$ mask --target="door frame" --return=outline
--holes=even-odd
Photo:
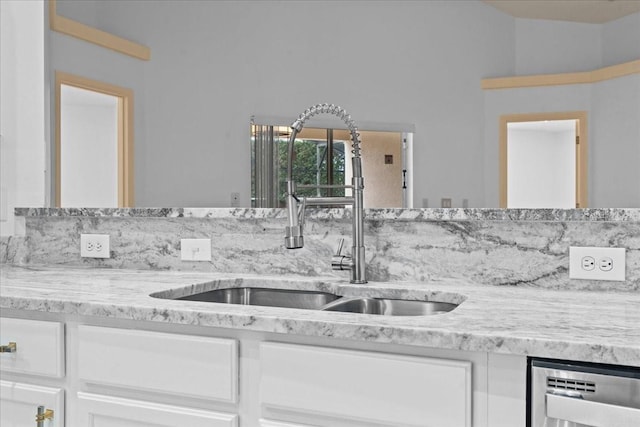
[[[500,208],[507,208],[507,192],[508,186],[507,161],[508,123],[517,122],[522,122],[568,120],[576,120],[576,208],[586,208],[588,205],[588,189],[587,185],[588,165],[588,152],[587,111],[573,111],[571,112],[553,112],[533,113],[513,114],[501,115],[499,120],[499,196]]]
[[[56,99],[55,114],[55,206],[61,208],[61,86],[65,85],[113,96],[118,98],[117,115],[118,119],[117,132],[118,136],[117,147],[118,171],[118,207],[134,207],[134,127],[133,104],[133,91],[130,89],[59,71],[55,71],[55,95]]]

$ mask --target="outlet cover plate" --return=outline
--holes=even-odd
[[[82,258],[110,258],[110,236],[102,234],[81,234],[80,239],[81,248],[80,253]]]
[[[211,261],[211,239],[181,239],[181,260],[186,261]]]
[[[602,280],[607,281],[625,281],[626,266],[625,262],[626,248],[620,248],[584,247],[570,247],[570,268],[569,275],[570,279]],[[582,267],[582,260],[588,257],[592,258],[595,262],[595,267],[588,270]],[[612,260],[612,265],[609,270],[601,268],[601,260]]]

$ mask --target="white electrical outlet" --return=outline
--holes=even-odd
[[[81,234],[80,238],[81,248],[81,257],[96,258],[110,258],[110,235],[92,234]]]
[[[240,193],[236,192],[234,192],[230,194],[230,197],[231,207],[239,207],[240,205]]]
[[[441,201],[441,207],[444,208],[451,208],[452,206],[452,199],[450,198],[442,198]]]
[[[601,280],[618,281],[625,281],[625,260],[626,248],[581,247],[570,247],[570,268],[569,277],[573,279]]]
[[[186,261],[211,261],[211,239],[181,239],[181,260]]]

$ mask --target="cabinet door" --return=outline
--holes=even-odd
[[[53,410],[53,417],[43,423],[45,427],[64,427],[64,394],[63,389],[38,386],[22,383],[6,381],[0,381],[0,425],[3,427],[34,427],[38,406],[43,406],[47,409]]]
[[[0,368],[4,371],[37,375],[41,375],[59,378],[64,377],[64,325],[58,322],[30,320],[28,319],[0,318],[0,345],[7,345],[11,342],[16,343],[16,348],[15,352],[0,354]]]
[[[294,423],[275,421],[270,420],[266,419],[260,419],[259,422],[259,426],[262,427],[313,427],[313,426]]]
[[[237,415],[188,408],[94,394],[90,393],[78,392],[80,426],[87,427],[213,427],[238,427]]]
[[[90,383],[120,387],[148,392],[171,394],[235,404],[237,400],[238,365],[237,344],[236,340],[176,334],[80,325],[78,329],[79,342],[78,353],[78,371],[80,379]]]
[[[371,425],[471,427],[471,362],[307,346],[273,343],[262,343],[260,347],[260,395],[263,417],[271,418],[282,411],[299,414],[318,415],[341,420],[339,424],[326,421],[321,425],[340,425],[350,422]]]

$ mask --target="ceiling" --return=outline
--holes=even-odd
[[[620,18],[640,11],[640,0],[482,0],[486,3],[502,11],[515,17],[521,18],[555,20],[600,24]]]

